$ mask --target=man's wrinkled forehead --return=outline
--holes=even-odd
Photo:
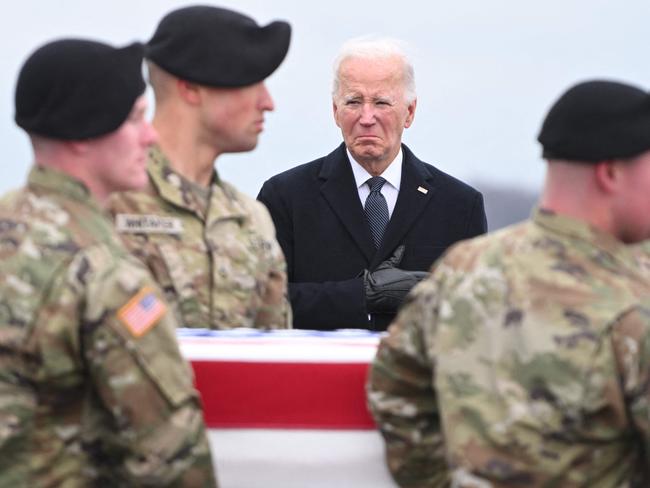
[[[399,56],[388,56],[367,58],[365,57],[350,56],[343,59],[339,66],[339,77],[348,76],[346,77],[367,75],[370,72],[379,72],[386,73],[386,77],[395,76],[402,78],[404,71],[404,62]]]
[[[339,72],[339,95],[346,97],[352,95],[395,96],[397,92],[403,92],[404,84],[404,73],[399,58],[397,63],[390,59],[372,60],[354,58],[348,58],[342,62]]]

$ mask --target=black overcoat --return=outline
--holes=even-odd
[[[365,269],[372,270],[389,257],[400,244],[405,244],[405,254],[399,267],[408,270],[429,270],[433,262],[453,243],[485,232],[487,227],[482,195],[470,186],[419,160],[406,146],[402,145],[403,154],[402,177],[397,202],[379,249],[375,249],[359,196],[345,146],[341,145],[330,154],[277,175],[265,182],[257,198],[269,208],[277,233],[277,237],[287,260],[290,299],[293,310],[295,328],[324,330],[342,328],[367,328],[383,331],[395,316],[391,315],[374,315],[369,319],[365,304],[362,275]]]

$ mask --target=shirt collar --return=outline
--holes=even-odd
[[[389,184],[399,191],[401,180],[403,157],[403,153],[401,147],[395,158],[381,175]],[[373,176],[355,160],[349,150],[346,148],[347,155],[350,162],[357,188],[359,188],[366,183],[368,179]]]

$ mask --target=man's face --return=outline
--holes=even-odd
[[[620,169],[622,173],[622,182],[620,194],[615,209],[615,218],[617,230],[617,237],[624,242],[632,243],[650,239],[650,150],[629,161],[620,163]]]
[[[223,88],[201,87],[202,102],[200,108],[200,124],[204,141],[222,153],[250,151],[256,147],[259,134],[264,130],[264,112],[274,110],[273,101],[264,83],[260,82],[255,84],[239,88]]]
[[[147,103],[144,95],[138,98],[134,104],[131,113],[118,129],[111,133],[89,141],[88,148],[89,170],[96,189],[100,198],[116,191],[136,190],[144,188],[147,184],[148,178],[146,168],[148,148],[156,142],[157,136],[155,131],[145,117]]]
[[[409,103],[405,101],[403,73],[403,61],[397,57],[390,57],[385,59],[369,60],[354,58],[348,58],[341,63],[339,74],[339,89],[334,98],[333,110],[336,123],[341,129],[346,146],[357,161],[362,164],[390,163],[398,153],[403,130],[411,125],[415,113],[416,101]]]

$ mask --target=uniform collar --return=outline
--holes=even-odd
[[[193,211],[202,217],[204,214],[204,209],[200,208],[197,201],[191,197],[192,193],[191,183],[184,177],[173,169],[169,160],[158,145],[154,145],[149,151],[148,162],[148,171],[152,185],[154,186],[161,198],[175,205]],[[219,180],[215,170],[213,178],[212,185],[218,184]]]
[[[554,232],[572,239],[583,241],[597,248],[618,262],[623,264],[627,267],[635,267],[633,254],[629,246],[628,246],[609,233],[596,228],[581,220],[558,214],[546,209],[540,208],[534,208],[532,216],[532,220],[538,225]]]
[[[244,218],[246,213],[239,203],[234,191],[221,181],[216,169],[213,173],[211,185],[211,193],[208,212],[200,206],[196,198],[192,198],[192,184],[184,177],[173,169],[170,161],[157,144],[150,149],[148,163],[148,171],[151,182],[160,197],[164,200],[177,206],[193,212],[203,220],[210,220],[211,210],[217,200],[219,206],[218,215],[213,218]]]
[[[41,166],[37,164],[32,167],[28,176],[28,186],[40,188],[52,193],[58,194],[89,205],[96,208],[99,212],[103,212],[101,205],[93,196],[83,182],[64,172],[49,167]]]

